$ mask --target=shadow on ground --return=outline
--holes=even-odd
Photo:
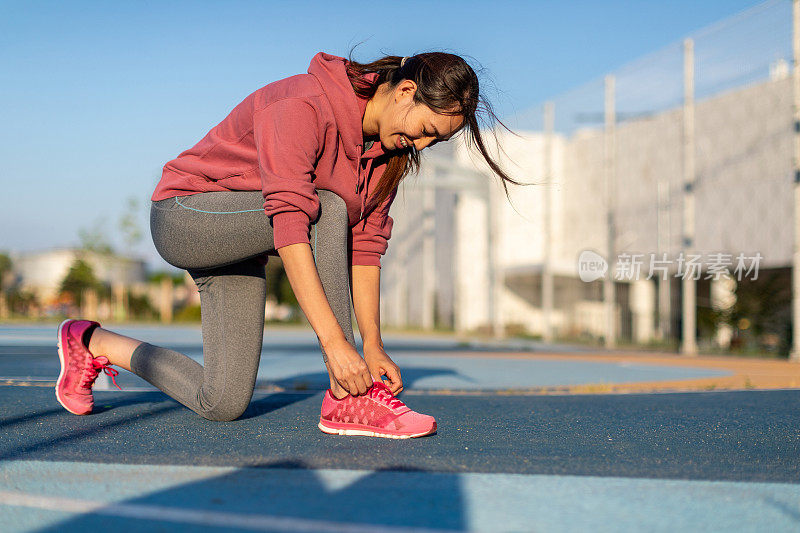
[[[342,524],[342,530],[380,526],[461,530],[466,529],[464,503],[457,474],[441,474],[432,476],[427,471],[393,467],[373,472],[318,472],[301,462],[290,461],[260,464],[212,478],[180,485],[115,504],[97,512],[70,519],[41,530],[46,532],[103,530],[112,527],[116,531],[138,530],[165,527],[164,511],[179,509],[184,512],[172,517],[177,523],[195,520],[194,525],[223,525],[234,530],[238,528],[311,531],[315,521]],[[138,518],[132,519],[127,515],[124,524],[119,519],[125,505],[138,505]],[[302,527],[295,530],[280,519],[293,519],[287,524]],[[212,513],[212,516],[191,516],[198,512]]]

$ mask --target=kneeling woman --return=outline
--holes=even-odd
[[[101,370],[116,376],[111,364],[133,372],[203,417],[218,421],[235,420],[245,411],[253,394],[262,346],[266,292],[264,262],[268,254],[279,254],[299,303],[319,339],[331,382],[322,404],[319,426],[325,433],[403,438],[427,435],[436,431],[435,418],[415,412],[394,396],[404,389],[400,371],[384,350],[380,330],[379,307],[380,261],[391,233],[392,221],[388,213],[401,179],[419,166],[418,151],[451,137],[464,127],[490,166],[505,181],[512,182],[487,155],[477,121],[479,108],[495,119],[480,95],[477,75],[461,57],[444,53],[427,53],[405,58],[389,56],[365,65],[322,53],[313,58],[307,73],[271,83],[250,95],[193,147],[166,164],[152,198],[151,228],[155,246],[166,262],[189,271],[200,291],[204,366],[182,354],[111,332],[88,320],[66,320],[58,330],[61,371],[55,391],[59,402],[73,414],[89,414],[93,409],[92,385]],[[356,350],[351,320],[351,296],[363,342],[363,359]]]

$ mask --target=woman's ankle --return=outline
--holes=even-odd
[[[101,326],[93,327],[90,335],[84,337],[84,345],[94,358],[104,355],[102,345],[102,339],[104,331]]]
[[[90,339],[90,342],[87,348],[94,358],[103,356],[109,359],[110,363],[130,371],[131,358],[134,351],[142,342],[107,330],[100,327],[96,327]]]
[[[89,349],[90,344],[93,333],[101,327],[97,324],[93,324],[87,328],[84,332],[82,337],[82,341],[85,347]]]

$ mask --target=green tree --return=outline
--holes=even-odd
[[[743,340],[748,340],[758,348],[764,335],[770,334],[779,336],[780,342],[778,352],[782,355],[788,355],[791,345],[791,306],[792,298],[791,269],[766,269],[759,273],[757,280],[746,278],[738,282],[736,293],[737,300],[731,312],[725,317],[727,322],[736,329],[746,320],[748,325],[745,331],[739,329],[738,333]]]
[[[8,289],[7,284],[11,281],[6,279],[10,277],[13,266],[12,262],[9,256],[4,253],[0,253],[0,290],[4,290]]]
[[[8,305],[10,310],[14,314],[25,316],[29,316],[33,310],[39,306],[39,303],[38,299],[34,293],[30,291],[20,290],[17,287],[8,292]]]
[[[150,283],[160,283],[167,278],[172,280],[173,285],[181,285],[185,279],[185,271],[175,271],[159,270],[150,273],[147,277],[147,281]]]
[[[101,282],[97,279],[90,265],[83,260],[79,258],[74,261],[66,275],[62,281],[60,288],[61,292],[71,295],[74,302],[78,306],[82,305],[84,291],[91,289],[100,293],[104,292],[104,287]]]
[[[300,307],[292,289],[280,258],[276,257],[270,257],[266,267],[267,294],[273,296],[279,304],[284,304],[296,307]]]
[[[106,221],[99,217],[89,228],[80,228],[78,231],[80,246],[83,250],[96,252],[103,254],[113,254],[113,248],[104,228],[107,226]]]
[[[121,232],[126,249],[129,250],[138,244],[142,240],[143,234],[138,220],[139,202],[135,197],[127,197],[125,207],[121,213],[118,225]]]
[[[157,312],[146,295],[139,295],[128,292],[128,301],[129,311],[133,317],[141,319],[142,318],[146,318],[150,319],[157,316]]]

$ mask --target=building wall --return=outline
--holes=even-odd
[[[498,138],[508,158],[501,159],[514,178],[539,185],[511,188],[510,204],[494,177],[485,177],[495,214],[497,237],[494,244],[501,272],[509,278],[500,292],[502,321],[524,324],[535,331],[541,327],[540,302],[513,287],[540,282],[544,256],[544,194],[551,194],[553,254],[552,263],[555,274],[564,278],[557,286],[554,318],[560,332],[602,334],[603,303],[585,296],[576,269],[579,252],[591,248],[606,257],[606,190],[604,182],[604,135],[602,129],[583,129],[566,138],[553,137],[553,176],[549,186],[544,179],[544,138],[541,133],[525,132],[519,138],[500,132]],[[696,246],[702,253],[763,254],[762,268],[790,265],[792,248],[792,184],[791,80],[779,78],[696,102]],[[435,209],[436,258],[425,260],[421,234],[424,219],[422,183],[430,187],[442,178],[472,180],[475,170],[488,176],[486,166],[460,146],[443,151],[432,150],[438,171],[420,173],[415,191],[411,181],[403,185],[406,202],[397,202],[392,211],[396,226],[384,264],[384,309],[399,309],[398,294],[407,299],[405,318],[388,312],[392,324],[422,324],[425,306],[423,265],[433,265],[439,316],[452,316],[457,329],[468,330],[489,325],[490,282],[486,192],[465,186],[463,190],[436,194]],[[681,108],[617,123],[613,182],[617,253],[679,253],[683,217],[683,117]],[[652,335],[641,310],[654,310],[652,291],[636,288],[633,300],[639,326],[625,325],[639,340]],[[620,308],[625,317],[632,313]]]
[[[764,258],[762,267],[791,267],[793,228],[789,221],[793,220],[792,125],[791,80],[786,78],[727,93],[699,104],[696,111],[698,164],[697,211],[697,247],[704,252],[728,251],[733,253],[760,251]]]
[[[435,233],[435,296],[436,306],[435,321],[438,327],[455,328],[455,291],[453,281],[455,277],[455,264],[456,244],[457,240],[453,238],[455,230],[455,221],[452,214],[457,207],[458,196],[456,192],[448,190],[440,190],[435,193],[434,229]]]
[[[487,238],[487,215],[486,202],[482,196],[471,193],[461,193],[455,214],[455,240],[457,244],[457,253],[455,257],[455,313],[457,330],[470,330],[487,326],[490,320],[489,297],[490,289]]]
[[[791,264],[792,228],[786,221],[792,218],[792,121],[790,79],[765,82],[696,102],[695,114],[696,136],[696,247],[699,252],[751,253],[759,250],[764,257],[763,267],[782,267]],[[614,198],[617,250],[633,253],[656,253],[663,250],[675,255],[680,249],[683,213],[683,114],[680,108],[651,116],[617,124],[616,131]],[[605,252],[605,193],[603,177],[603,131],[585,129],[569,139],[564,155],[563,234],[559,235],[561,260],[573,260],[582,249],[592,248]],[[658,182],[667,187],[666,205],[659,222]],[[659,223],[668,226],[666,242],[658,243]]]
[[[122,284],[128,286],[143,282],[146,278],[145,265],[143,261],[116,256],[111,256],[74,249],[60,249],[48,251],[19,254],[12,258],[15,273],[22,289],[33,291],[43,301],[48,301],[57,296],[61,283],[76,259],[81,258],[91,266],[97,279],[109,285]]]

